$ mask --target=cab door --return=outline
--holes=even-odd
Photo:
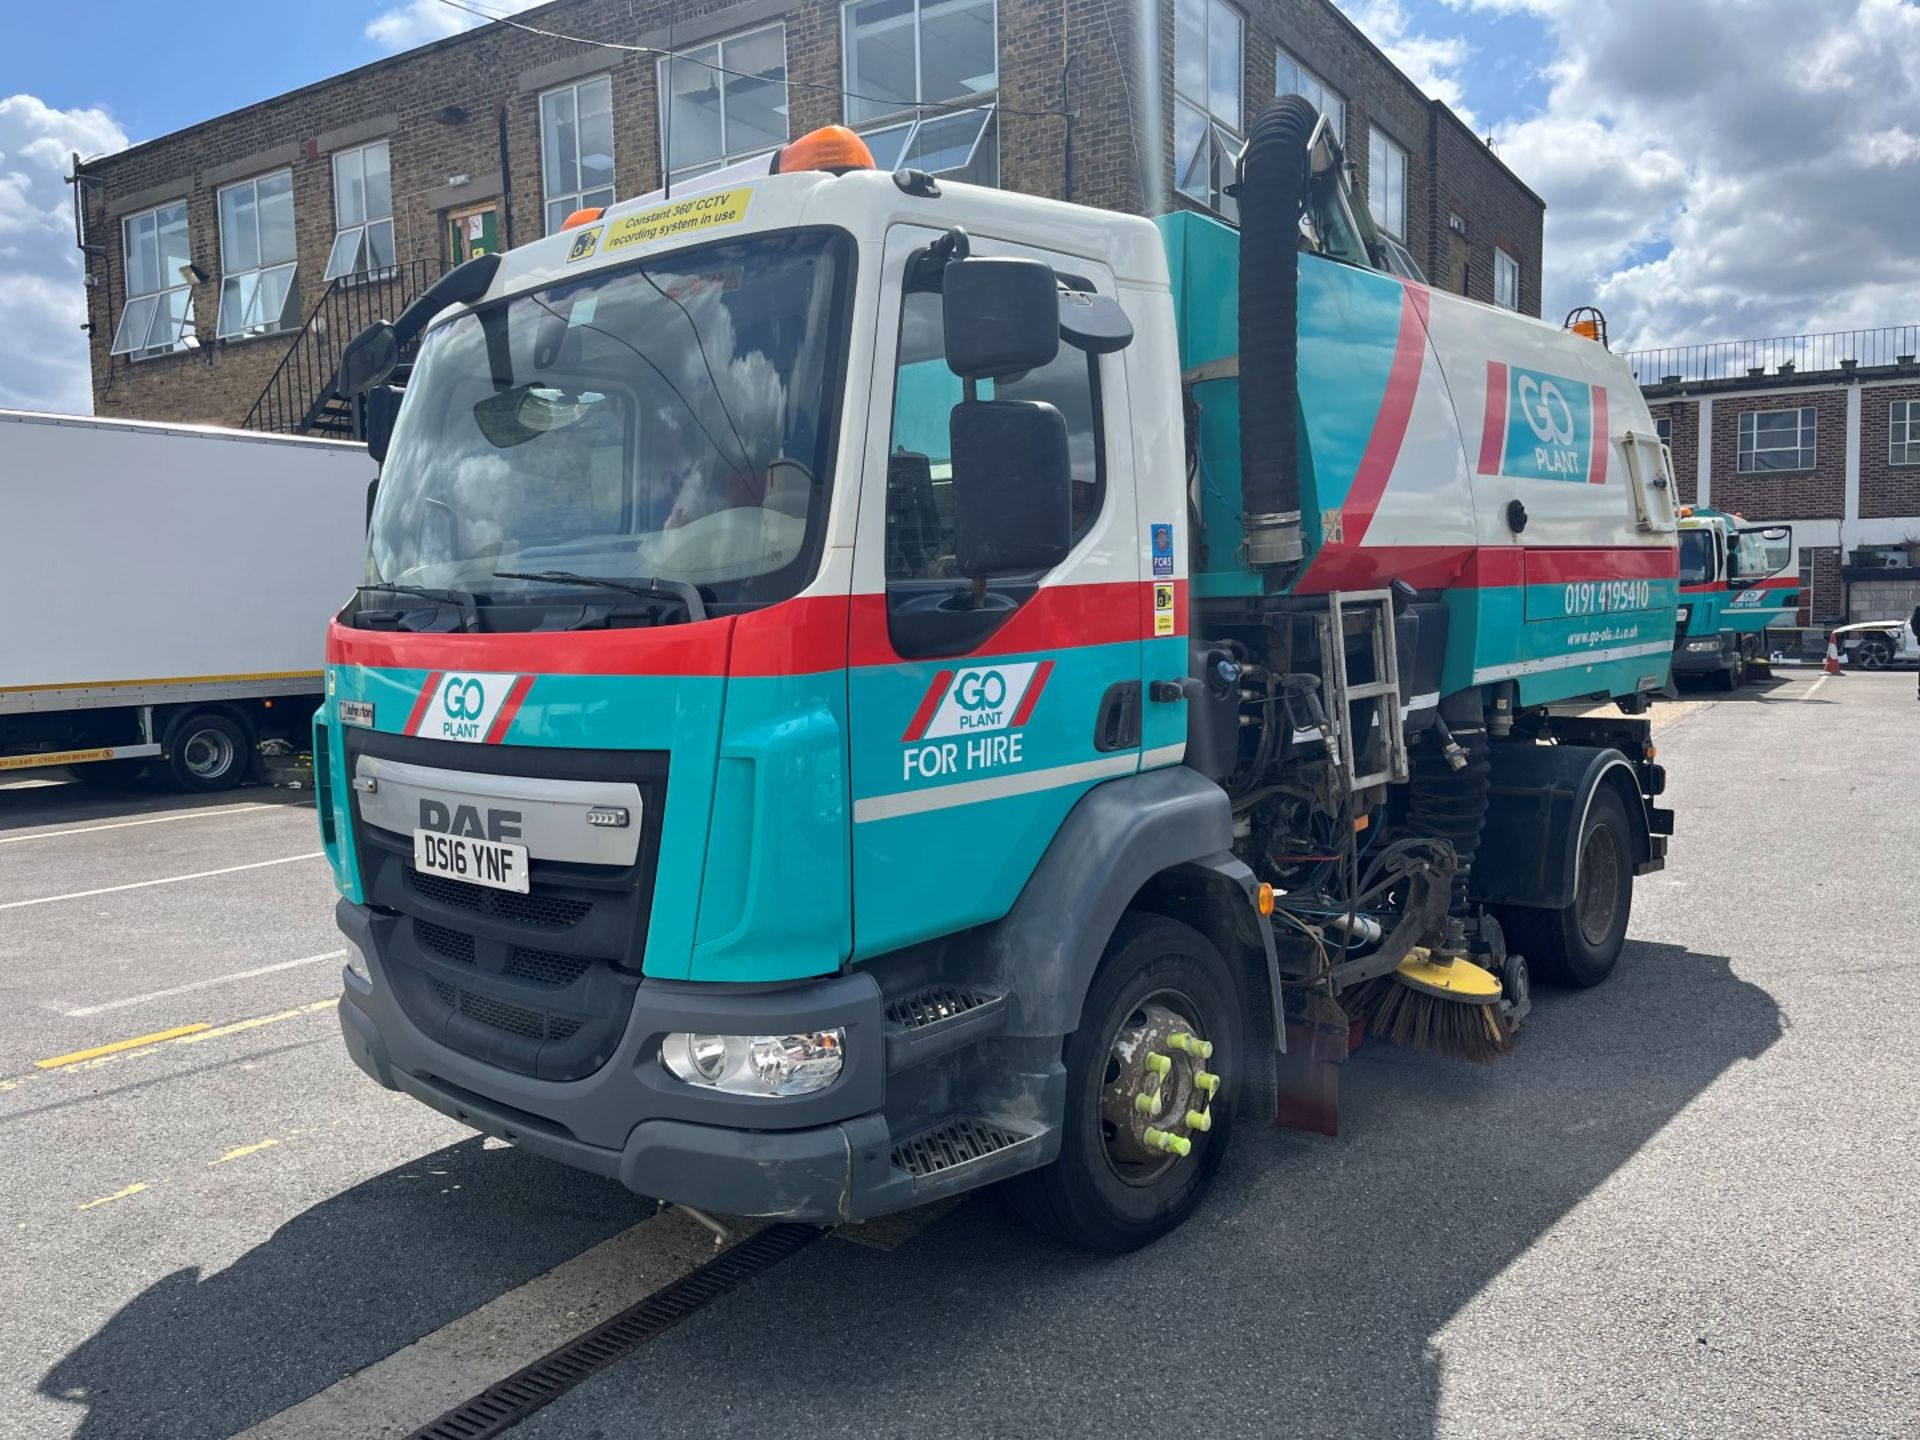
[[[945,363],[939,267],[910,264],[941,232],[903,225],[888,234],[856,549],[850,644],[849,715],[854,821],[854,950],[859,959],[1000,917],[1009,909],[1070,808],[1090,786],[1139,769],[1142,725],[1141,639],[1152,612],[1144,601],[1122,357],[1093,357],[1063,344],[1053,363],[1012,383],[980,384],[980,398],[1046,401],[1068,422],[1075,541],[1066,559],[1049,571],[969,581],[955,569],[953,484],[947,425],[963,385]],[[1041,259],[1074,283],[1114,295],[1112,274],[1087,260],[974,237],[972,254]]]

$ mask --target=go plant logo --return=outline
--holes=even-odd
[[[497,743],[511,723],[532,683],[532,677],[508,673],[475,672],[438,672],[427,676],[406,732],[430,738],[475,743]]]

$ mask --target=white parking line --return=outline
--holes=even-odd
[[[324,857],[324,850],[173,877],[167,877],[45,897],[0,903],[0,911],[9,910],[200,879]]]
[[[600,1244],[244,1432],[237,1440],[319,1440],[320,1436],[405,1434],[693,1270],[716,1254],[713,1236],[689,1217],[669,1210]],[[744,1240],[757,1227],[747,1226],[737,1237]]]
[[[290,808],[258,802],[240,805],[209,807],[180,813],[66,829],[0,837],[0,845],[73,836],[140,826],[266,810]]]
[[[1801,701],[1810,699],[1832,676],[1823,674],[1817,681],[1798,697]]]
[[[269,964],[237,972],[207,978],[151,992],[60,1012],[67,1018],[82,1018],[143,1004],[221,985],[317,963],[345,958],[347,952],[343,949]]]

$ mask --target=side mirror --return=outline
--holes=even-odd
[[[361,331],[341,352],[336,383],[338,391],[349,398],[363,395],[386,380],[398,365],[400,348],[394,327],[386,321],[376,321]]]
[[[967,259],[947,262],[942,275],[945,351],[949,368],[962,378],[977,379],[1015,375],[1044,367],[1057,356],[1060,340],[1058,288],[1052,268],[1040,261],[1016,259]]]
[[[369,453],[377,463],[384,463],[389,447],[403,392],[399,386],[381,384],[369,391],[361,398],[365,443]]]
[[[1123,309],[1112,296],[1073,290],[1061,290],[1057,302],[1061,338],[1068,344],[1086,353],[1096,355],[1114,353],[1126,348],[1134,338],[1133,328]]]
[[[972,400],[954,406],[950,418],[955,557],[960,573],[971,578],[1050,569],[1064,560],[1072,547],[1071,480],[1067,424],[1059,409],[1042,402]]]

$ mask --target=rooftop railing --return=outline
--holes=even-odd
[[[1623,354],[1642,387],[1762,378],[1769,376],[1836,372],[1916,365],[1916,353],[1920,351],[1920,324],[1750,340],[1730,341],[1628,351]]]

